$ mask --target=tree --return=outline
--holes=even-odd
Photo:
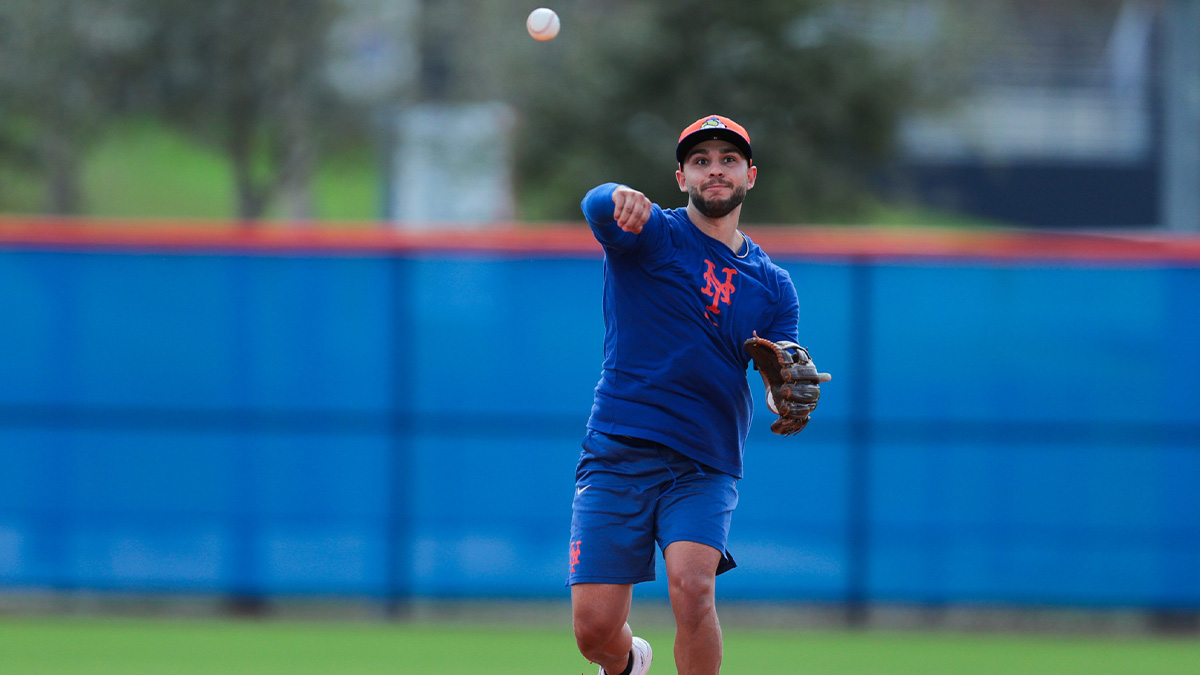
[[[164,119],[202,142],[214,145],[230,158],[236,186],[238,216],[249,221],[262,217],[271,202],[282,194],[289,195],[289,216],[303,218],[311,216],[308,194],[318,160],[323,132],[331,127],[340,103],[325,78],[326,37],[338,6],[330,0],[144,0],[146,12],[156,17],[155,49],[161,65],[159,86]]]
[[[132,0],[94,0],[86,4],[69,0],[6,0],[0,6],[0,126],[0,160],[40,173],[46,182],[47,211],[58,214],[75,214],[81,210],[83,198],[80,175],[81,157],[119,107],[130,82],[142,62],[140,55],[146,43],[147,26],[131,12]]]
[[[680,128],[707,113],[732,116],[751,131],[760,179],[744,210],[747,221],[788,223],[853,217],[861,207],[870,171],[890,152],[897,118],[914,101],[914,87],[903,66],[882,57],[880,50],[852,31],[853,22],[837,13],[837,4],[812,0],[763,0],[753,3],[711,3],[698,0],[657,0],[653,2],[607,1],[564,7],[563,44],[549,43],[543,51],[558,50],[553,59],[527,54],[511,100],[525,115],[518,145],[525,215],[550,219],[577,218],[580,189],[608,179],[635,185],[661,204],[681,202],[673,177],[673,150]]]

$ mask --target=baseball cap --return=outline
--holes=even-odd
[[[696,121],[683,130],[679,138],[676,151],[677,161],[682,164],[688,152],[697,144],[704,141],[717,139],[729,141],[739,148],[748,160],[752,160],[752,151],[748,134],[744,128],[729,118],[717,115],[709,115]]]

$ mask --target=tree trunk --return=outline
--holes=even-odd
[[[237,195],[237,216],[245,226],[252,226],[263,216],[268,198],[267,189],[254,181],[253,166],[254,105],[236,100],[231,105],[233,124],[226,142],[232,163]]]
[[[310,134],[301,132],[292,136],[285,151],[286,157],[282,183],[280,187],[284,216],[298,226],[313,218],[313,206],[312,183],[316,165],[314,146]]]
[[[279,186],[284,216],[295,225],[302,225],[313,218],[312,182],[315,174],[317,161],[317,144],[315,140],[314,107],[311,89],[304,87],[285,95],[281,109],[283,115],[281,140],[282,146],[279,150]]]
[[[52,128],[46,131],[41,144],[43,162],[46,169],[47,187],[47,212],[56,215],[79,215],[82,202],[78,152],[71,138],[60,130]]]
[[[254,226],[262,217],[265,210],[265,199],[261,190],[255,185],[246,168],[239,169],[235,167],[238,203],[237,208],[238,217],[245,226]]]

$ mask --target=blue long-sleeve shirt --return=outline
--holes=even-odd
[[[754,333],[773,341],[797,341],[799,299],[787,272],[773,263],[747,236],[743,249],[736,253],[692,224],[684,208],[665,210],[654,204],[649,220],[638,235],[621,230],[613,218],[615,183],[594,187],[581,202],[584,215],[605,252],[603,298],[605,329],[603,373],[596,390],[588,428],[605,433],[626,435],[659,442],[717,470],[742,477],[742,454],[752,414],[752,401],[746,375],[748,359],[742,344]]]

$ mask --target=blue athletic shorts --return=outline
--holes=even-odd
[[[568,585],[579,583],[631,584],[655,579],[655,542],[662,550],[675,541],[692,541],[710,546],[723,553],[717,575],[737,566],[725,548],[733,510],[738,502],[737,478],[699,463],[659,443],[627,436],[611,435],[588,430],[577,469],[571,531]]]

